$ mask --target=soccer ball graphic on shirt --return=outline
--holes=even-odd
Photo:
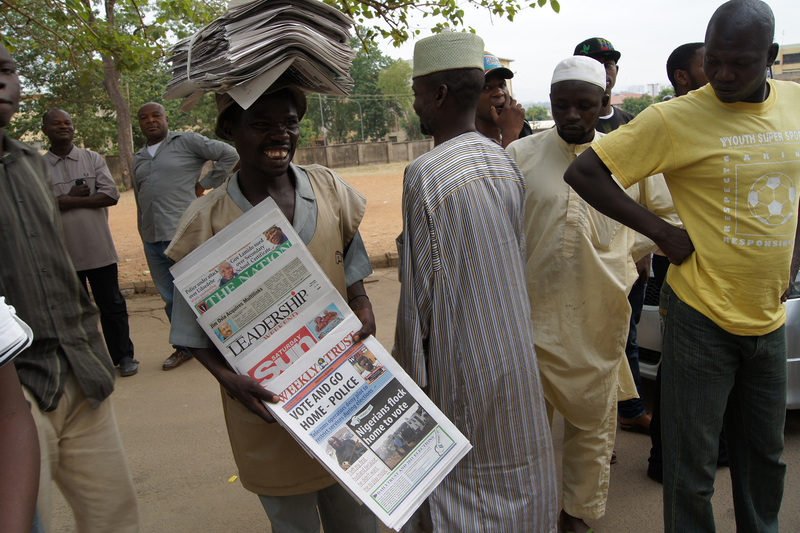
[[[793,181],[785,174],[778,172],[772,172],[762,176],[754,183],[748,195],[748,206],[753,216],[760,221],[771,226],[779,226],[788,221],[792,215],[796,192]]]

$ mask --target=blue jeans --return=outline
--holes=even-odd
[[[174,293],[173,277],[169,269],[173,264],[164,253],[170,243],[169,241],[161,241],[150,243],[143,241],[143,246],[146,259],[152,279],[165,304],[165,311],[169,320],[171,321]],[[185,347],[173,345],[173,347],[180,350],[187,355],[191,356]]]
[[[45,533],[42,520],[37,506],[34,516],[32,524],[31,533]]]
[[[168,259],[164,253],[170,243],[169,241],[159,241],[154,243],[143,242],[143,246],[146,259],[152,279],[165,304],[165,311],[169,319],[171,319],[174,292],[173,278],[169,270],[173,263]]]
[[[645,297],[646,284],[635,283],[628,296],[629,302],[631,306],[631,313],[628,337],[625,350],[627,358],[639,397],[618,402],[618,415],[623,418],[632,419],[638,418],[646,413],[641,397],[641,380],[639,366],[639,349],[637,341],[637,324],[641,317]]]
[[[365,506],[359,504],[341,485],[337,483],[329,487],[310,493],[291,496],[258,496],[268,516],[273,533],[320,533],[320,521],[326,533],[379,533],[378,518]]]
[[[783,438],[786,402],[786,359],[785,326],[763,336],[740,336],[729,333],[679,299],[666,283],[662,289],[660,306],[665,318],[662,358],[662,404],[673,407],[662,411],[662,425],[664,468],[664,517],[666,533],[714,532],[715,528],[711,500],[714,489],[719,434],[724,425],[728,448],[737,531],[778,532],[778,515],[783,494],[786,465],[780,460],[784,445]]]

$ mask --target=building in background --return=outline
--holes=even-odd
[[[789,45],[784,45],[780,46],[779,52],[776,60],[772,68],[772,72],[774,79],[800,82],[800,44],[793,44]]]

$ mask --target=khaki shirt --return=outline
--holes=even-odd
[[[243,486],[251,492],[271,496],[283,496],[303,494],[324,488],[335,483],[335,479],[295,441],[293,437],[277,423],[268,424],[221,390],[223,409],[234,456]],[[316,165],[305,167],[293,167],[304,171],[310,181],[317,207],[316,228],[307,248],[346,300],[345,248],[353,241],[364,213],[366,201],[362,195],[329,169]],[[232,184],[232,180],[193,203],[182,218],[175,236],[166,254],[171,260],[178,261],[244,213],[228,191]],[[173,313],[173,333],[187,326],[180,317],[176,317],[174,308]],[[171,333],[171,340],[185,340]],[[369,274],[370,269],[359,280]],[[198,347],[192,343],[184,345]]]

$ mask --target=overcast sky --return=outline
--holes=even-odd
[[[572,54],[576,45],[587,38],[597,36],[607,38],[621,54],[619,75],[614,92],[625,91],[628,86],[645,86],[652,83],[668,84],[665,67],[667,57],[675,47],[687,42],[703,41],[708,19],[722,2],[705,0],[674,0],[667,2],[654,2],[650,0],[561,0],[561,13],[554,13],[550,7],[527,9],[517,15],[514,22],[489,16],[488,12],[469,8],[466,23],[474,28],[483,39],[487,50],[497,56],[515,60],[510,66],[514,72],[513,87],[516,98],[524,103],[548,101],[550,77],[557,62]],[[776,42],[783,44],[800,43],[800,0],[768,0],[776,19]],[[414,43],[410,42],[397,49],[390,45],[381,46],[385,54],[395,58],[412,59]],[[421,37],[429,36],[432,23],[420,18]]]

